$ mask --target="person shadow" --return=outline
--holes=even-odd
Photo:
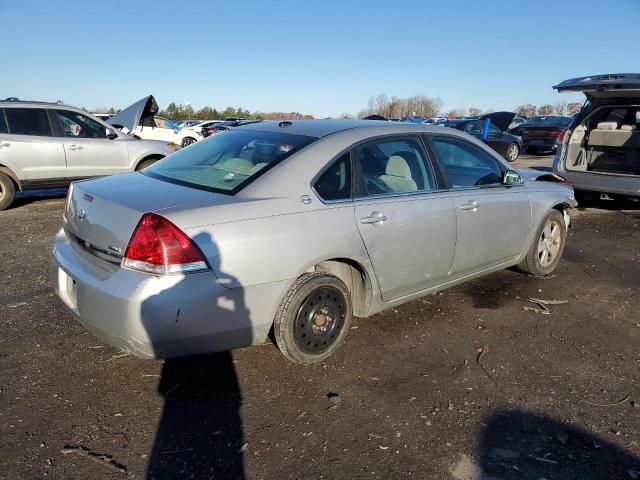
[[[248,310],[244,303],[244,295],[241,288],[220,289],[206,282],[217,282],[211,272],[189,274],[176,284],[145,300],[142,306],[142,318],[155,351],[161,353],[167,344],[198,336],[196,351],[220,351],[216,353],[166,359],[162,368],[157,392],[164,398],[164,405],[147,467],[147,479],[245,479],[243,455],[244,449],[242,420],[241,416],[242,398],[230,348],[251,343],[251,329]],[[217,281],[223,285],[236,284],[234,277],[220,272],[219,252],[210,234],[202,233],[193,239],[203,252],[216,273]],[[210,334],[221,325],[232,330],[227,341],[220,342],[219,338]],[[201,282],[203,289],[211,292],[211,298],[202,299]],[[195,286],[190,276],[202,275]],[[195,353],[188,348],[185,343],[185,353]],[[213,331],[208,325],[215,323]]]
[[[556,479],[571,480],[610,480],[640,478],[640,458],[600,436],[542,414],[519,410],[498,410],[484,424],[480,437],[479,451],[482,473],[481,478],[499,478],[503,480],[515,479],[522,480]],[[634,408],[627,403],[617,408]]]

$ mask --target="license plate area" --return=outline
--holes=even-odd
[[[65,272],[62,268],[58,268],[58,289],[60,297],[68,307],[76,313],[78,313],[77,304],[77,294],[78,286],[77,281]]]

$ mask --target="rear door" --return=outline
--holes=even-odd
[[[503,168],[498,160],[479,147],[460,138],[444,135],[433,135],[430,141],[450,184],[450,194],[456,211],[457,235],[457,243],[452,269],[452,276],[462,276],[513,260],[521,254],[525,247],[531,223],[531,208],[529,195],[524,186],[506,186],[502,184]]]
[[[61,140],[53,135],[52,127],[47,110],[43,108],[15,107],[0,108],[0,113],[3,117],[3,131],[0,131],[0,162],[13,168],[18,174],[25,186],[34,185],[51,186],[64,183],[66,174],[65,154]]]
[[[106,127],[90,117],[79,112],[69,110],[57,109],[52,112],[58,124],[58,131],[64,146],[67,162],[67,176],[72,179],[101,176],[124,172],[129,170],[129,158],[126,143],[116,139],[110,140],[106,135]]]
[[[382,294],[383,301],[387,301],[434,286],[445,281],[449,274],[454,253],[456,238],[456,218],[451,199],[446,192],[441,191],[434,169],[418,136],[403,136],[373,140],[358,146],[353,151],[354,166],[357,179],[355,197],[355,220],[373,266]]]

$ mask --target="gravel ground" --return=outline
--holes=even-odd
[[[108,347],[84,330],[52,292],[48,279],[51,238],[60,225],[63,200],[60,195],[23,197],[16,208],[0,213],[0,453],[0,478],[244,478],[257,479],[358,478],[501,479],[640,479],[640,211],[609,203],[576,212],[563,259],[553,279],[539,280],[506,270],[365,319],[356,319],[343,347],[325,364],[303,367],[287,362],[272,344],[220,354],[161,362],[139,360]],[[549,306],[550,315],[523,310],[528,297],[569,301]]]

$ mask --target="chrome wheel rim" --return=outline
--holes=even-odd
[[[549,267],[556,259],[560,251],[562,238],[561,227],[557,221],[553,220],[549,220],[546,224],[540,236],[538,244],[538,257],[541,267]]]
[[[512,161],[516,160],[518,155],[518,147],[514,144],[509,147],[508,154],[509,159]]]
[[[304,352],[308,354],[321,354],[328,350],[337,340],[344,325],[346,317],[346,299],[340,291],[333,287],[323,287],[312,292],[303,302],[297,314],[294,329],[294,336],[297,346]]]
[[[185,139],[183,142],[183,143],[185,147],[190,145],[194,143],[196,143],[191,139]]]

